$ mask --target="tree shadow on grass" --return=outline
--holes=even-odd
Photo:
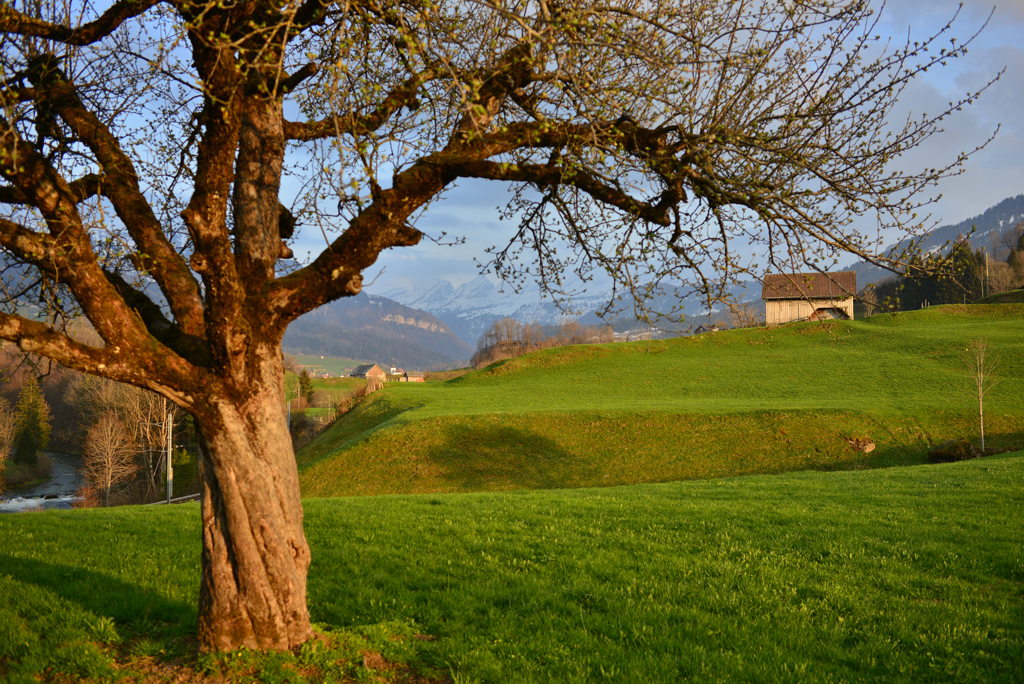
[[[475,418],[442,428],[442,439],[434,446],[424,451],[424,459],[435,476],[463,491],[478,491],[520,489],[548,489],[577,486],[582,470],[588,471],[591,467],[582,458],[567,451],[551,439],[512,425],[496,423],[493,417]]]
[[[68,601],[95,615],[109,617],[117,623],[125,625],[142,622],[153,623],[170,623],[173,628],[193,632],[197,623],[197,610],[195,605],[182,601],[175,601],[150,590],[90,569],[4,555],[0,555],[0,575],[8,575],[18,582],[34,585]]]

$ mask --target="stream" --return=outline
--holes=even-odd
[[[81,460],[78,455],[56,452],[45,452],[52,462],[51,478],[47,481],[30,487],[8,489],[0,494],[0,514],[56,509],[70,509],[73,502],[79,500],[75,493],[83,481],[77,469],[81,466]]]

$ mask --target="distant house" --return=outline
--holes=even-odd
[[[856,292],[856,274],[853,270],[828,273],[808,273],[769,274],[765,278],[762,290],[762,297],[766,306],[766,323],[769,327],[795,321],[835,319],[849,320],[853,318],[854,296]]]
[[[425,373],[421,372],[409,371],[404,374],[403,381],[410,382],[425,382]]]
[[[355,368],[351,373],[351,377],[363,378],[369,380],[374,379],[382,381],[386,380],[387,376],[384,370],[380,368],[377,364],[372,364],[368,365],[361,365]]]
[[[718,332],[720,329],[719,325],[715,324],[703,324],[694,329],[694,334],[702,334],[710,332]]]

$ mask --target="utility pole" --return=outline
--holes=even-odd
[[[166,463],[167,481],[166,485],[167,489],[167,503],[170,503],[173,495],[173,472],[172,453],[173,441],[172,437],[173,425],[173,413],[169,410],[166,415]]]

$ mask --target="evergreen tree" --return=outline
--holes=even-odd
[[[299,385],[300,395],[305,398],[307,405],[312,405],[313,401],[314,390],[311,377],[307,369],[304,368],[301,372],[299,379]]]
[[[51,428],[50,424],[51,418],[50,410],[43,396],[40,388],[35,378],[30,377],[25,382],[21,390],[17,409],[18,431],[15,441],[16,460],[21,463],[32,465],[36,463],[37,451],[45,448],[48,443]]]

